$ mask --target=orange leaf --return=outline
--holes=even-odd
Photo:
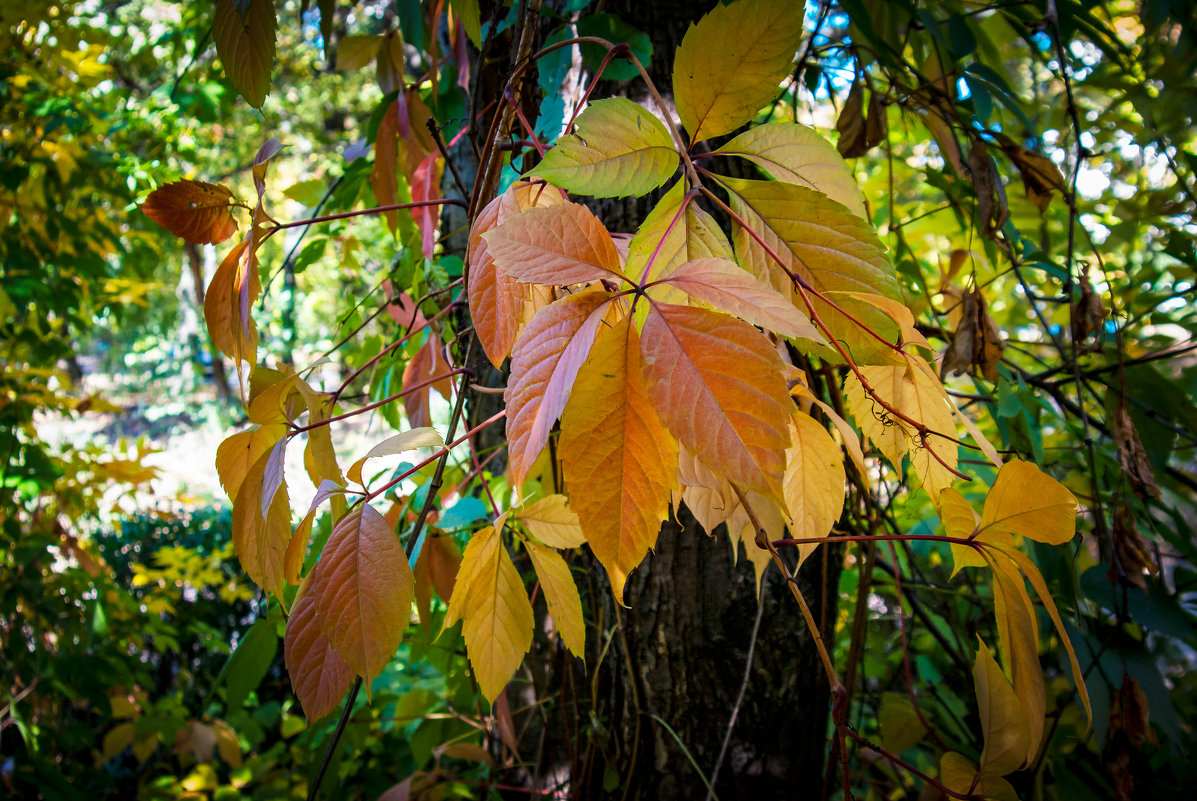
[[[443,168],[443,161],[438,151],[423,157],[414,171],[410,185],[412,201],[427,201],[440,199],[439,185]],[[425,206],[412,209],[412,214],[416,223],[422,234],[422,252],[426,259],[433,259],[436,240],[436,231],[440,216],[440,208],[436,206]]]
[[[448,372],[449,368],[444,359],[439,338],[433,334],[405,367],[402,378],[402,385],[405,390],[416,385]],[[404,409],[411,427],[426,427],[431,425],[431,393],[433,388],[447,400],[451,390],[451,380],[446,377],[403,396]]]
[[[660,280],[680,289],[692,297],[762,328],[792,338],[803,338],[822,343],[826,342],[805,314],[799,311],[791,301],[789,292],[784,296],[727,258],[703,258],[688,261]]]
[[[523,305],[529,290],[496,267],[482,235],[527,208],[556,205],[564,202],[559,191],[543,184],[517,182],[503,194],[491,201],[476,218],[470,231],[468,251],[468,298],[471,317],[480,342],[489,359],[498,367],[509,353],[521,326]]]
[[[284,586],[285,553],[291,538],[290,509],[285,483],[279,482],[264,514],[263,507],[265,477],[271,462],[272,449],[261,455],[250,469],[241,484],[233,503],[232,518],[232,536],[235,550],[244,570],[257,585],[281,597]]]
[[[320,625],[330,644],[350,668],[363,677],[367,686],[387,665],[399,644],[408,621],[414,592],[414,577],[398,537],[380,514],[368,504],[347,514],[335,526],[313,571],[311,588]]]
[[[500,224],[493,230],[482,235],[498,268],[516,280],[557,286],[605,279],[622,280],[619,254],[611,237],[599,219],[584,206],[574,203],[564,203],[544,208],[530,208]]]
[[[370,176],[370,183],[378,204],[382,206],[397,204],[398,181],[396,148],[400,123],[399,116],[401,112],[399,100],[395,100],[385,111],[379,123],[376,135],[374,164]],[[391,210],[383,213],[392,234],[396,234],[398,227],[398,211]]]
[[[336,709],[345,693],[353,683],[354,673],[330,645],[317,617],[316,600],[309,581],[302,587],[289,615],[284,640],[284,658],[292,684],[310,724]]]
[[[275,40],[277,23],[273,0],[217,0],[212,37],[226,74],[237,89],[254,108],[260,108],[270,88],[270,79],[275,53]],[[245,13],[238,10],[240,5]]]
[[[547,441],[551,427],[565,406],[578,371],[587,357],[597,332],[608,296],[601,292],[585,292],[567,296],[541,311],[523,332],[515,344],[509,381],[504,396],[507,406],[507,431],[510,467],[514,486],[520,486]]]
[[[760,332],[740,320],[704,309],[653,303],[642,331],[641,350],[649,397],[668,429],[705,464],[737,485],[780,498],[786,448],[790,442],[786,424],[792,407],[783,377],[784,365],[771,344]]]
[[[225,354],[236,361],[239,372],[243,361],[255,364],[258,335],[250,311],[261,290],[256,251],[250,248],[251,239],[247,239],[235,246],[226,256],[216,271],[207,289],[204,305],[204,312],[208,330],[214,345]]]
[[[230,499],[236,498],[243,481],[255,463],[285,435],[287,430],[285,424],[271,424],[254,427],[232,435],[223,441],[217,449],[216,460],[216,467],[221,485]]]
[[[237,231],[237,223],[231,211],[236,202],[232,192],[222,185],[190,180],[180,180],[160,187],[149,194],[140,208],[145,214],[175,235],[195,244],[215,244],[226,240]]]
[[[591,549],[608,572],[617,598],[621,598],[628,573],[638,565],[655,542],[661,521],[666,518],[671,491],[676,485],[677,445],[654,411],[642,374],[639,337],[627,317],[599,339],[589,360],[579,371],[577,385],[563,416],[560,450],[565,478],[571,492],[571,500]]]

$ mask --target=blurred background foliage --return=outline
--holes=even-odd
[[[437,58],[441,77],[417,87],[449,141],[473,112],[445,25],[421,2],[281,2],[272,91],[260,113],[241,100],[214,55],[211,3],[90,0],[78,3],[5,2],[0,14],[0,434],[0,786],[18,798],[303,798],[336,721],[305,726],[282,667],[280,610],[266,607],[231,557],[228,509],[214,493],[162,495],[160,471],[146,459],[182,428],[239,422],[235,380],[209,345],[198,298],[221,254],[183,247],[134,209],[152,188],[182,176],[229,184],[242,199],[254,196],[248,165],[262,141],[276,135],[286,148],[272,165],[272,213],[281,220],[373,206],[368,147],[395,81],[383,68],[335,69],[349,37],[401,32],[405,69],[418,76]],[[1197,21],[1187,1],[807,3],[809,45],[766,119],[792,119],[823,130],[849,156],[925,335],[951,355],[963,333],[982,342],[990,324],[1005,334],[997,352],[962,346],[950,388],[992,441],[1050,468],[1080,498],[1086,514],[1072,550],[1036,547],[1033,553],[1069,623],[1095,708],[1088,728],[1062,666],[1048,664],[1051,738],[1039,763],[1013,779],[1024,798],[1152,798],[1191,786],[1196,713],[1197,513],[1194,209],[1197,205]],[[918,542],[905,549],[849,551],[835,633],[838,662],[860,662],[851,718],[858,731],[933,774],[939,738],[975,757],[979,744],[968,674],[977,631],[992,641],[989,590],[966,571],[953,583],[946,546]],[[269,359],[303,366],[331,350],[336,371],[374,356],[400,328],[383,310],[390,291],[419,297],[461,275],[460,234],[446,221],[436,259],[425,259],[409,217],[393,237],[381,217],[335,221],[266,243],[260,254],[266,298],[258,320]],[[517,768],[497,761],[454,634],[435,639],[441,608],[427,626],[415,625],[367,704],[360,699],[324,781],[335,797],[375,798],[407,776],[412,794],[491,795]],[[545,2],[546,42],[579,32],[617,37],[648,57],[645,35],[592,3]],[[932,534],[939,522],[922,494],[896,492],[904,477],[882,471],[870,531]],[[859,797],[911,798],[920,792],[913,778],[857,752],[851,762]],[[560,86],[575,62],[546,59],[538,76],[544,95],[533,128],[551,141],[568,111]],[[418,341],[402,357],[379,363],[358,399],[392,394]],[[458,536],[485,511],[469,491],[440,518],[441,532]],[[909,700],[903,653],[908,653],[934,737],[928,737]],[[517,8],[484,2],[482,19],[502,30]],[[405,413],[397,403],[383,409],[383,424],[399,427]],[[603,721],[589,720],[577,736],[601,740]],[[984,463],[963,452],[971,471],[991,482]],[[584,77],[602,54],[581,53]],[[197,459],[182,472],[212,474]],[[99,428],[60,428],[87,418]],[[865,621],[867,646],[852,634]]]

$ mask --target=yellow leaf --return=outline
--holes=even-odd
[[[242,483],[252,466],[278,442],[286,433],[286,426],[281,424],[257,426],[230,436],[218,446],[216,457],[216,467],[220,482],[231,500],[236,498]]]
[[[979,797],[996,801],[1020,801],[1013,788],[1007,781],[999,776],[984,774],[978,777],[976,766],[962,755],[956,752],[946,752],[940,759],[940,782],[951,791],[964,795],[972,794]]]
[[[1022,707],[1028,726],[1028,738],[1025,764],[1031,764],[1038,753],[1043,734],[1046,711],[1046,692],[1043,673],[1039,661],[1039,636],[1037,618],[1022,577],[1015,566],[1005,559],[995,557],[992,561],[994,602],[1000,645],[1011,676],[1014,691]]]
[[[961,493],[952,487],[941,491],[939,498],[939,514],[947,536],[959,539],[968,539],[973,537],[979,521],[979,517]],[[962,567],[985,567],[987,563],[983,556],[974,547],[950,542],[950,547],[953,558],[953,579]]]
[[[484,697],[493,703],[518,668],[531,644],[534,624],[533,611],[521,578],[497,534],[492,534],[493,547],[486,548],[485,559],[478,562],[469,576],[465,576],[465,559],[454,592],[455,599],[463,578],[469,578],[468,603],[464,611],[463,634],[469,659]]]
[[[1062,544],[1071,540],[1075,533],[1075,523],[1078,506],[1077,500],[1069,490],[1031,463],[1012,459],[1003,466],[986,500],[980,524],[982,531],[1006,532],[1050,544]]]
[[[691,201],[681,213],[684,196],[683,182],[679,181],[672,186],[645,218],[630,242],[624,271],[630,280],[639,282],[642,277],[651,282],[670,272],[676,267],[690,260],[712,257],[732,258],[733,254],[730,244],[712,216]],[[685,303],[685,294],[678,289],[663,284],[650,290],[654,299],[672,303]],[[683,216],[674,225],[674,220],[680,212]]]
[[[824,427],[807,414],[797,413],[791,417],[790,432],[792,443],[786,454],[787,462],[783,483],[783,494],[791,522],[790,527],[793,537],[802,539],[827,536],[843,509],[846,476],[841,451]],[[798,545],[798,565],[817,548],[816,544]]]
[[[530,173],[572,192],[601,197],[619,197],[645,194],[662,185],[677,170],[679,158],[669,133],[663,124],[643,107],[629,99],[616,97],[592,101],[576,120],[577,132],[562,137]]]
[[[351,35],[339,37],[336,43],[337,52],[335,66],[335,70],[340,71],[354,70],[365,66],[374,60],[385,37],[377,35]]]
[[[443,437],[432,427],[419,427],[405,431],[390,437],[375,446],[363,457],[354,462],[347,472],[347,478],[359,484],[363,484],[362,471],[364,464],[370,459],[388,455],[398,454],[424,447],[430,447],[439,448],[444,446]]]
[[[739,505],[739,500],[730,484],[716,475],[685,448],[679,448],[677,478],[681,487],[680,498],[708,534],[712,534],[719,525],[728,521]],[[733,550],[733,560],[739,552]],[[680,505],[675,497],[675,506]]]
[[[310,578],[300,589],[288,618],[284,642],[284,658],[292,684],[310,724],[335,710],[353,682],[354,673],[331,646],[317,618],[316,599],[310,590],[312,583]]]
[[[771,552],[757,544],[757,532],[742,503],[735,507],[727,524],[734,556],[742,543],[747,558],[754,568],[757,594],[759,598],[762,576],[772,561]],[[766,538],[772,541],[784,537],[786,521],[784,511],[778,503],[756,492],[748,491],[745,495],[764,532]]]
[[[279,481],[264,513],[263,506],[265,477],[270,466],[273,450],[265,453],[251,467],[240,486],[232,509],[232,536],[235,550],[244,570],[258,586],[281,597],[285,581],[285,554],[291,538],[290,509],[285,482]]]
[[[703,309],[653,302],[642,333],[641,352],[647,391],[658,414],[674,436],[704,463],[744,489],[753,489],[780,499],[786,447],[790,444],[787,423],[792,406],[782,377],[784,366],[771,344],[760,332],[738,319]]]
[[[562,557],[550,548],[528,541],[525,545],[540,581],[541,588],[544,593],[549,612],[556,624],[557,630],[569,651],[579,658],[584,657],[585,641],[585,627],[579,593],[568,566]]]
[[[394,654],[409,620],[415,583],[410,565],[398,538],[386,520],[372,506],[364,505],[349,513],[336,524],[312,573],[311,589],[320,626],[332,647],[351,669],[362,677],[367,687],[386,666]]]
[[[866,218],[863,197],[851,169],[829,141],[812,129],[794,122],[774,122],[750,128],[713,152],[722,154],[740,156],[754,163],[774,180],[805,186],[824,193],[862,218]]]
[[[788,0],[739,0],[728,5],[717,5],[696,24],[691,25],[676,52],[673,76],[674,97],[680,118],[693,143],[731,132],[750,120],[779,94],[779,83],[789,72],[803,32],[803,6]]]
[[[884,692],[882,697],[878,715],[878,720],[881,737],[881,745],[892,753],[899,754],[921,741],[926,734],[926,730],[917,714],[912,701],[907,696],[892,692]]]
[[[109,762],[133,744],[135,733],[135,724],[131,722],[126,722],[117,725],[105,734],[102,741],[102,754],[105,762]]]
[[[471,604],[471,594],[485,566],[492,563],[496,557],[494,552],[501,546],[500,535],[507,516],[503,514],[494,525],[485,527],[474,534],[468,542],[459,567],[443,624],[442,631],[452,627],[457,621],[463,618]]]
[[[1017,696],[986,646],[981,641],[974,666],[973,675],[984,742],[984,747],[981,757],[981,773],[1003,777],[1017,768],[1025,761],[1030,735],[1027,720]]]
[[[564,474],[580,524],[592,551],[607,570],[617,598],[621,599],[626,578],[655,543],[661,521],[667,516],[670,493],[675,484],[676,442],[665,429],[651,403],[640,363],[640,340],[628,317],[602,336],[578,374],[577,384],[563,415],[560,448]]]
[[[527,528],[529,532],[543,543],[553,548],[566,549],[580,547],[586,540],[578,516],[568,507],[568,500],[565,495],[555,494],[543,498],[518,510],[514,514]]]

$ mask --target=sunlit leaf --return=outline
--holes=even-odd
[[[592,551],[608,572],[616,597],[622,599],[624,581],[654,544],[675,483],[676,443],[665,429],[651,403],[642,373],[639,336],[627,318],[603,335],[579,373],[576,387],[563,416],[560,454],[573,505]]]
[[[1031,463],[1013,459],[1003,466],[987,498],[979,526],[983,531],[1007,532],[1045,543],[1058,545],[1070,541],[1074,536],[1078,502],[1070,491]]]
[[[243,569],[257,585],[268,591],[281,596],[285,582],[284,563],[286,550],[291,538],[290,508],[285,483],[280,481],[272,495],[269,507],[263,512],[263,486],[271,452],[267,450],[251,467],[241,484],[233,503],[232,518],[232,537],[235,550]]]
[[[242,362],[256,363],[258,332],[251,314],[251,309],[261,290],[256,250],[250,247],[251,241],[247,239],[235,246],[226,256],[217,269],[206,291],[204,303],[204,313],[210,337],[217,348],[235,361],[239,370]]]
[[[544,207],[532,207],[510,218],[482,236],[497,268],[518,281],[554,285],[564,285],[604,279],[621,280],[620,257],[611,236],[598,218],[584,206],[572,202]]]
[[[282,424],[270,424],[259,426],[254,426],[247,430],[231,435],[218,446],[216,456],[216,467],[220,482],[231,501],[236,498],[242,482],[254,464],[286,434],[286,426]]]
[[[846,478],[841,450],[825,429],[809,415],[797,413],[791,416],[790,431],[792,443],[786,454],[787,463],[783,481],[783,494],[793,537],[802,539],[828,536],[843,508]],[[798,545],[799,564],[817,548],[815,544]]]
[[[559,494],[553,494],[527,505],[513,513],[516,518],[523,522],[531,534],[548,546],[560,549],[568,549],[581,546],[586,540],[577,514],[569,507],[566,496]]]
[[[803,10],[801,5],[785,0],[739,0],[728,5],[717,5],[696,24],[691,25],[676,52],[673,77],[674,97],[682,124],[694,142],[728,133],[750,120],[779,94],[779,83],[789,73],[803,33]]]
[[[312,594],[310,580],[301,588],[288,618],[284,644],[284,657],[290,679],[310,724],[337,709],[342,698],[352,685],[355,674],[331,646],[317,617],[316,600]]]
[[[642,106],[625,98],[608,98],[591,102],[576,121],[577,132],[563,136],[531,173],[571,192],[601,197],[619,197],[644,194],[664,184],[678,168],[678,155],[668,131],[662,123]]]
[[[692,260],[713,257],[731,259],[733,255],[731,246],[715,219],[695,202],[690,202],[682,212],[682,204],[685,196],[683,182],[679,181],[668,190],[640,225],[629,244],[625,272],[630,280],[652,282],[684,263]],[[685,302],[685,294],[669,285],[656,285],[649,290],[654,299],[679,304]]]
[[[231,191],[224,186],[193,180],[180,180],[160,187],[149,194],[140,208],[149,217],[175,235],[195,244],[215,244],[230,238],[237,230],[237,223],[232,213],[236,200]]]
[[[374,446],[366,455],[353,463],[347,472],[347,477],[352,481],[362,484],[362,467],[369,459],[402,453],[424,447],[443,447],[444,443],[440,433],[430,427],[420,427],[411,429],[392,436]]]

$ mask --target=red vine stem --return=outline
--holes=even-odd
[[[289,436],[291,436],[371,411],[401,398],[408,394],[459,374],[474,374],[470,368],[455,368],[450,371],[433,377],[426,380],[405,388],[400,392],[354,410],[330,417],[321,421],[303,426],[293,427]]]

